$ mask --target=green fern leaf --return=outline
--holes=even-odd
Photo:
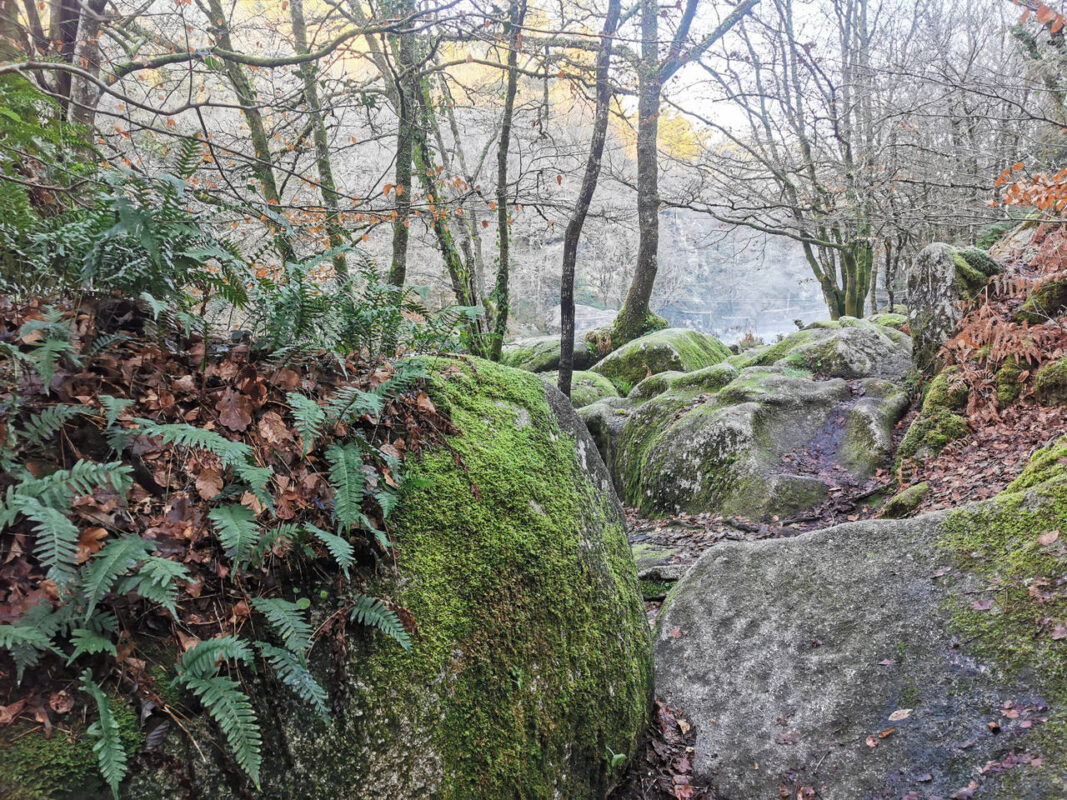
[[[177,671],[179,681],[189,678],[207,677],[217,673],[216,663],[222,661],[237,661],[248,664],[252,664],[252,654],[245,641],[233,636],[226,636],[198,642],[184,654]]]
[[[58,470],[42,478],[29,478],[24,480],[15,488],[14,497],[17,503],[26,498],[38,499],[42,505],[58,509],[66,508],[76,495],[89,495],[98,487],[110,485],[119,493],[124,495],[132,484],[132,469],[118,462],[98,463],[79,459],[70,470]],[[7,502],[11,506],[11,494]]]
[[[208,514],[215,526],[219,539],[228,555],[238,568],[247,561],[262,536],[262,532],[255,523],[255,515],[251,509],[239,504],[217,507]]]
[[[291,602],[280,598],[255,598],[252,602],[254,608],[265,616],[289,650],[302,657],[310,649],[313,632],[304,615],[307,605],[307,600],[303,604]]]
[[[121,738],[119,725],[114,715],[108,698],[99,686],[92,680],[90,671],[86,669],[81,678],[82,687],[95,699],[99,719],[88,727],[87,732],[95,739],[93,747],[101,774],[112,791],[113,797],[117,800],[119,787],[127,772],[127,756]]]
[[[289,546],[298,536],[301,530],[300,526],[290,523],[282,523],[275,528],[265,532],[250,556],[250,562],[255,565],[261,565],[269,553],[277,546],[285,548]]]
[[[52,444],[51,439],[61,429],[74,417],[92,411],[87,407],[79,405],[58,404],[44,409],[31,417],[20,432],[22,436],[38,447],[47,448]]]
[[[287,401],[291,407],[297,430],[300,435],[303,446],[303,454],[305,455],[313,449],[315,442],[322,434],[322,430],[326,420],[326,414],[316,401],[304,395],[290,391],[287,395]]]
[[[303,701],[311,705],[323,720],[328,720],[330,715],[327,703],[327,693],[314,678],[308,669],[306,663],[287,649],[279,648],[264,642],[255,642],[256,647],[271,666],[279,679],[287,686]]]
[[[125,408],[135,404],[135,400],[128,398],[119,398],[109,395],[99,395],[97,399],[100,401],[101,405],[105,411],[105,419],[109,428],[115,425],[120,415]]]
[[[360,520],[364,486],[363,460],[360,451],[355,445],[350,443],[342,446],[333,444],[326,451],[326,457],[331,466],[329,474],[331,484],[334,490],[334,513],[338,521],[346,528],[350,528]]]
[[[377,415],[383,407],[383,396],[377,391],[369,392],[361,390],[353,386],[344,386],[328,402],[329,417],[332,421],[341,422],[353,421],[365,415]]]
[[[159,556],[150,556],[143,563],[137,573],[126,578],[119,584],[118,591],[122,593],[131,591],[148,600],[157,603],[167,609],[173,617],[177,617],[176,603],[178,586],[177,581],[190,579],[190,573],[184,565]]]
[[[355,603],[350,613],[350,620],[376,628],[394,640],[406,651],[410,651],[411,646],[410,637],[396,613],[384,605],[380,599],[358,593],[354,599]]]
[[[82,654],[92,655],[105,652],[117,657],[117,647],[109,636],[87,628],[77,628],[71,632],[71,642],[76,646],[67,660],[68,665],[72,663]]]
[[[260,782],[261,752],[261,736],[258,722],[248,698],[240,689],[240,685],[232,679],[221,676],[206,677],[187,677],[183,679],[184,685],[197,696],[222,731],[238,766],[246,772],[258,789]]]
[[[351,543],[345,538],[323,530],[310,524],[304,526],[318,539],[322,542],[342,571],[346,578],[349,577],[349,570],[354,562],[354,549]]]
[[[109,542],[84,566],[82,578],[82,591],[87,605],[86,618],[91,618],[95,607],[114,586],[118,579],[146,558],[156,547],[155,543],[134,535],[127,535]]]
[[[36,665],[42,653],[49,650],[57,652],[52,640],[52,634],[33,625],[25,624],[2,624],[0,628],[0,647],[8,650],[16,664],[17,680],[20,684],[25,669]]]
[[[73,582],[77,572],[77,548],[79,536],[78,528],[62,513],[54,508],[43,505],[33,498],[25,498],[18,502],[18,510],[34,523],[35,539],[34,555],[43,567],[48,568],[47,576],[62,588]]]
[[[183,423],[162,424],[146,419],[139,418],[135,420],[141,427],[146,435],[160,438],[164,444],[171,444],[185,447],[202,449],[215,454],[227,465],[251,460],[252,450],[247,444],[230,440],[215,432]]]

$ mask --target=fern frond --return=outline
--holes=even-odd
[[[203,449],[220,457],[225,465],[230,465],[242,461],[249,461],[252,454],[251,448],[245,443],[230,440],[213,431],[182,423],[159,424],[147,419],[138,418],[136,422],[140,425],[146,435],[160,438],[164,444],[171,444],[185,447]]]
[[[307,607],[306,600],[303,605],[278,598],[254,598],[252,602],[253,607],[265,616],[288,649],[302,658],[310,648],[313,631],[304,614]]]
[[[177,581],[190,579],[190,573],[183,564],[157,556],[149,556],[136,573],[123,580],[118,587],[120,592],[134,592],[143,598],[161,605],[169,611],[172,617],[177,617],[176,603],[177,597]]]
[[[108,348],[118,343],[132,341],[131,337],[123,333],[119,332],[97,337],[93,341],[91,345],[87,350],[87,354],[90,358],[102,352]]]
[[[274,497],[268,489],[269,482],[274,475],[273,469],[252,464],[245,461],[234,462],[234,470],[238,477],[247,483],[253,495],[268,509],[274,509]]]
[[[101,688],[92,680],[90,671],[86,669],[81,678],[82,687],[95,699],[99,719],[90,726],[87,731],[94,739],[93,748],[101,774],[112,791],[113,797],[117,800],[119,787],[127,772],[127,756],[121,738],[119,725],[115,718],[108,698]]]
[[[359,521],[363,496],[364,482],[363,464],[361,452],[355,445],[349,443],[344,445],[331,445],[326,451],[326,457],[331,466],[329,474],[331,486],[334,490],[334,513],[338,521],[348,529]]]
[[[245,641],[233,636],[226,636],[199,642],[185,653],[177,670],[178,680],[207,677],[217,673],[216,663],[222,661],[237,661],[248,664],[252,664],[252,654]]]
[[[79,363],[75,355],[75,347],[71,342],[60,339],[46,339],[33,348],[30,355],[33,361],[35,369],[47,393],[49,385],[57,370],[61,356],[66,355],[75,363]]]
[[[42,566],[46,568],[48,577],[58,585],[64,587],[73,581],[77,572],[77,550],[79,535],[78,529],[63,513],[32,498],[24,498],[17,503],[18,510],[34,523],[35,539],[34,554]]]
[[[64,427],[66,423],[79,414],[91,412],[91,409],[80,405],[58,404],[46,408],[31,417],[20,432],[22,436],[38,447],[45,448],[50,446],[53,435]]]
[[[399,503],[399,494],[394,490],[388,487],[383,487],[374,493],[375,498],[382,512],[383,519],[387,519]]]
[[[326,413],[317,402],[302,394],[290,391],[287,395],[287,401],[291,407],[297,430],[300,435],[305,455],[313,449],[316,440],[321,436],[326,420]]]
[[[135,404],[135,400],[128,398],[119,398],[109,395],[98,395],[98,399],[105,411],[105,419],[109,428],[115,425],[120,415],[125,408]]]
[[[71,634],[71,641],[75,646],[66,663],[71,665],[82,653],[91,655],[105,652],[117,657],[117,647],[110,637],[102,633],[86,628],[75,628]]]
[[[262,532],[255,523],[255,515],[251,509],[239,504],[217,507],[209,512],[209,517],[215,525],[218,537],[228,555],[238,568],[247,561],[262,536]]]
[[[248,698],[240,689],[240,685],[233,679],[217,675],[210,677],[187,677],[183,679],[184,685],[197,696],[221,730],[239,767],[247,773],[259,789],[261,760],[261,736],[258,722]]]
[[[354,599],[354,605],[350,613],[350,620],[376,628],[394,640],[406,651],[410,651],[411,646],[410,637],[396,613],[384,605],[380,599],[358,593]]]
[[[80,459],[68,470],[58,470],[42,478],[32,478],[24,480],[15,488],[15,499],[36,498],[40,503],[57,509],[67,507],[75,495],[90,495],[96,488],[110,485],[121,495],[125,494],[132,484],[132,468],[117,462],[99,463]]]
[[[327,703],[327,693],[311,674],[306,664],[289,650],[273,646],[265,642],[257,641],[255,645],[262,655],[270,664],[278,678],[287,686],[303,701],[311,705],[323,720],[328,720],[330,715]]]
[[[383,396],[376,391],[368,392],[349,385],[341,388],[330,398],[327,405],[329,418],[333,421],[338,422],[352,421],[366,415],[378,415],[383,407]]]
[[[135,535],[126,535],[107,543],[85,566],[82,573],[82,591],[87,605],[86,618],[90,618],[97,604],[111,591],[118,579],[143,560],[156,548],[155,543]]]
[[[22,624],[6,624],[0,625],[0,648],[8,649],[16,665],[17,681],[20,682],[26,668],[35,666],[38,662],[41,654],[49,650],[57,652],[52,640],[52,634],[33,625],[26,624],[24,619]]]
[[[283,523],[264,533],[250,556],[250,562],[256,565],[260,565],[266,557],[276,546],[287,547],[298,537],[301,527],[292,523]]]
[[[349,570],[354,562],[354,548],[348,540],[340,536],[330,533],[310,524],[304,526],[324,545],[341,569],[347,579],[349,575]]]

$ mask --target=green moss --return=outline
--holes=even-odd
[[[1017,319],[1035,324],[1039,324],[1057,316],[1067,310],[1067,279],[1061,276],[1047,281],[1032,292],[1016,315]]]
[[[961,410],[966,407],[969,395],[969,390],[965,383],[960,382],[956,378],[959,372],[958,367],[952,366],[943,370],[929,383],[924,393],[922,409],[922,414],[929,415],[940,409],[946,409],[956,411]]]
[[[1067,475],[1067,436],[1057,442],[1034,453],[1030,461],[1019,476],[1007,487],[1006,492],[1019,492],[1060,478]]]
[[[929,483],[923,482],[905,489],[886,501],[882,509],[882,517],[894,519],[903,517],[915,510],[930,490]]]
[[[605,377],[589,371],[576,371],[572,373],[571,398],[572,403],[576,408],[580,408],[608,397],[618,397],[619,393],[615,386]],[[540,373],[541,379],[546,383],[554,386],[558,384],[558,371]]]
[[[1019,380],[1022,370],[1017,360],[1013,357],[1009,357],[996,372],[996,391],[999,408],[1005,408],[1017,400],[1022,390],[1022,385]]]
[[[891,313],[886,312],[874,315],[869,318],[870,321],[881,326],[891,328],[899,331],[907,325],[907,318],[905,314]]]
[[[978,247],[967,247],[958,251],[960,255],[969,266],[976,270],[987,278],[991,277],[1001,272],[1001,266],[986,250]]]
[[[959,594],[950,601],[954,631],[978,656],[993,661],[1003,669],[1009,679],[1024,679],[1035,693],[1041,693],[1053,710],[1050,722],[1035,726],[1030,737],[1045,760],[1044,771],[1053,781],[1067,769],[1067,742],[1064,711],[1067,707],[1067,640],[1053,640],[1051,634],[1052,621],[1067,622],[1067,595],[1057,583],[1067,571],[1067,548],[1060,543],[1045,547],[1037,541],[1039,535],[1052,530],[1067,530],[1067,482],[1062,477],[1027,493],[1007,491],[990,504],[973,509],[959,509],[950,513],[944,524],[941,546],[953,555],[959,568],[981,580],[989,590],[981,596],[993,600],[993,608],[984,612],[972,608],[974,594]]]
[[[647,601],[656,601],[665,599],[672,586],[673,581],[661,581],[657,580],[641,579],[639,582],[640,589],[643,599]]]
[[[449,449],[429,453],[415,470],[413,488],[405,494],[396,519],[396,569],[405,580],[394,599],[410,610],[419,627],[411,655],[381,646],[360,666],[361,682],[374,690],[373,703],[392,702],[417,727],[429,727],[447,779],[434,797],[450,800],[598,796],[609,784],[604,752],[632,754],[648,716],[652,672],[647,629],[623,522],[609,498],[596,492],[582,472],[574,438],[561,431],[538,379],[474,359],[432,379],[431,395],[439,410],[448,414],[462,435],[451,437]],[[424,691],[436,685],[441,703],[428,708]],[[602,535],[584,542],[575,532],[593,527]],[[524,669],[522,682],[515,681],[514,667]]]
[[[961,416],[943,408],[938,408],[928,415],[924,413],[912,423],[898,449],[898,460],[937,455],[950,441],[968,436],[970,431],[966,420]]]
[[[960,295],[966,297],[972,297],[977,294],[986,283],[989,278],[981,270],[971,265],[961,251],[953,251],[953,258],[955,269],[955,281]]]
[[[730,357],[728,349],[714,338],[692,330],[669,329],[655,332],[634,340],[619,348],[596,364],[592,370],[613,380],[620,379],[635,385],[650,375],[668,371],[692,371],[716,364]]]
[[[771,366],[788,355],[794,350],[815,340],[815,336],[808,328],[788,335],[781,341],[754,353],[739,363],[733,364],[740,369],[752,366]],[[793,366],[807,366],[806,360],[802,356],[803,363],[798,363]]]
[[[9,800],[96,800],[110,795],[99,773],[97,761],[92,749],[92,740],[81,727],[56,728],[51,738],[46,739],[41,728],[20,723],[4,729],[0,735],[0,795]],[[140,749],[144,739],[139,730],[137,715],[120,700],[113,698],[109,701],[120,728],[120,734],[127,753],[130,757]]]
[[[1034,379],[1034,396],[1042,403],[1046,405],[1067,405],[1067,358],[1063,358],[1043,365],[1036,373]]]

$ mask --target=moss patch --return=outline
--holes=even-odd
[[[1067,436],[1057,442],[1036,452],[1022,472],[1006,489],[1008,493],[1021,491],[1067,476]]]
[[[1045,761],[1043,770],[1051,783],[1063,791],[1062,775],[1067,767],[1067,717],[1067,638],[1053,639],[1057,625],[1067,625],[1067,590],[1062,584],[1062,576],[1067,573],[1067,544],[1060,540],[1043,546],[1037,537],[1052,530],[1067,530],[1067,483],[1062,476],[1028,493],[1006,491],[993,502],[976,510],[960,509],[950,513],[943,526],[942,546],[952,553],[959,567],[980,579],[989,590],[980,596],[992,600],[993,608],[982,612],[973,608],[974,594],[963,595],[952,600],[953,627],[977,654],[1002,666],[1008,677],[1024,680],[1053,708],[1050,722],[1034,726],[1032,736]]]
[[[576,408],[580,408],[608,397],[619,397],[619,392],[611,381],[601,375],[588,371],[574,371],[572,375],[571,398],[572,403]],[[558,384],[558,371],[540,373],[540,376],[545,383],[555,386]]]
[[[1039,369],[1034,378],[1034,396],[1042,403],[1046,405],[1067,405],[1067,358],[1063,358],[1046,364]]]
[[[561,430],[538,379],[474,359],[474,367],[456,364],[433,377],[431,395],[438,408],[447,411],[462,434],[450,440],[453,451],[431,452],[414,472],[415,489],[406,493],[397,516],[397,570],[406,580],[395,599],[411,611],[420,628],[412,653],[406,658],[393,648],[381,648],[360,665],[362,680],[376,695],[369,703],[392,702],[407,716],[440,716],[433,730],[433,749],[440,754],[446,781],[434,796],[443,800],[599,796],[610,782],[605,752],[632,754],[648,714],[652,670],[647,629],[621,516],[609,497],[596,493],[581,468],[574,438]],[[425,690],[436,685],[440,706],[425,709]],[[597,536],[577,535],[592,528]]]
[[[882,517],[894,519],[903,517],[915,510],[930,490],[930,484],[923,481],[900,492],[887,500],[882,510]]]
[[[101,777],[92,745],[93,740],[79,727],[55,729],[51,739],[45,739],[41,728],[18,724],[3,730],[0,741],[0,795],[8,800],[93,800],[111,796]],[[132,758],[143,743],[136,714],[118,699],[112,698],[110,704],[120,727],[120,734],[128,756]]]
[[[1057,277],[1044,283],[1033,291],[1016,314],[1017,319],[1035,324],[1039,324],[1060,314],[1067,309],[1067,277]]]
[[[635,385],[650,375],[668,371],[693,371],[716,364],[730,357],[730,351],[717,339],[695,331],[679,329],[666,329],[636,339],[619,348],[596,364],[592,370],[614,381],[619,380]]]
[[[930,382],[925,391],[922,408],[923,414],[930,415],[942,409],[958,411],[966,407],[969,395],[969,390],[965,383],[957,382],[955,378],[959,371],[956,365],[945,369]]]
[[[969,436],[970,430],[967,421],[961,416],[943,408],[938,408],[928,415],[924,414],[914,421],[908,430],[898,449],[898,462],[903,459],[928,457],[937,455],[951,441]]]

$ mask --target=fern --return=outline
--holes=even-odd
[[[349,578],[349,570],[354,562],[354,550],[352,544],[345,538],[323,530],[311,524],[304,525],[326,548],[342,571],[345,577]]]
[[[213,431],[182,423],[160,424],[147,419],[137,418],[136,421],[147,435],[160,438],[164,444],[171,444],[184,447],[203,449],[216,455],[228,466],[241,461],[250,461],[252,449],[245,443],[231,440]]]
[[[85,406],[64,404],[58,404],[44,409],[30,418],[23,429],[19,431],[22,436],[38,447],[47,448],[52,444],[51,440],[55,433],[62,429],[75,415],[92,411]]]
[[[42,653],[49,650],[56,651],[50,633],[30,624],[26,624],[23,617],[22,624],[6,624],[0,625],[0,647],[7,649],[10,653],[16,665],[17,681],[21,682],[25,669],[36,665]]]
[[[114,426],[123,410],[135,404],[134,399],[124,398],[119,398],[109,395],[98,395],[98,399],[105,411],[105,419],[109,428]]]
[[[331,466],[329,474],[331,484],[334,490],[334,513],[338,521],[348,529],[360,520],[364,485],[363,461],[359,449],[351,443],[342,446],[333,444],[326,451],[326,457]]]
[[[28,498],[18,502],[18,510],[33,522],[36,540],[34,554],[42,566],[46,568],[48,577],[61,587],[65,587],[75,579],[77,571],[77,551],[79,532],[76,526],[62,513],[53,507],[43,505],[35,499]]]
[[[308,602],[295,603],[279,598],[254,598],[252,602],[253,607],[265,616],[279,636],[286,648],[302,658],[311,647],[312,629],[304,617],[304,612],[308,606]]]
[[[313,449],[315,441],[322,435],[322,431],[326,421],[326,415],[321,406],[311,398],[296,392],[288,392],[287,401],[291,407],[297,430],[300,435],[303,446],[303,456]]]
[[[256,642],[256,647],[271,666],[279,679],[287,686],[303,701],[311,705],[323,720],[328,720],[330,715],[327,703],[327,694],[321,685],[314,679],[305,662],[287,649],[279,648],[264,642]]]
[[[219,539],[227,553],[238,568],[247,561],[262,536],[262,532],[255,523],[255,514],[245,506],[236,504],[216,508],[209,512],[209,517],[215,525]]]
[[[114,586],[119,579],[140,562],[144,560],[155,547],[154,543],[135,535],[126,535],[110,542],[101,549],[85,566],[82,572],[82,589],[84,598],[87,604],[86,618],[92,617],[93,612],[99,602]]]
[[[328,402],[327,407],[331,421],[338,422],[346,422],[355,420],[365,415],[377,415],[383,407],[383,396],[377,392],[366,392],[354,386],[349,385],[341,388]]]
[[[159,556],[148,556],[136,574],[123,579],[118,588],[120,593],[133,592],[150,601],[159,604],[169,611],[172,617],[177,617],[177,581],[190,579],[190,573],[184,565]]]
[[[79,459],[70,470],[58,470],[45,477],[24,479],[17,487],[10,487],[6,501],[8,506],[17,505],[26,498],[38,499],[41,504],[56,508],[68,506],[75,495],[89,495],[97,488],[110,485],[121,495],[125,494],[132,484],[132,468],[118,462],[98,463]]]
[[[272,529],[265,532],[261,537],[250,556],[250,563],[257,565],[262,564],[267,555],[277,546],[286,547],[294,541],[300,532],[300,526],[290,523],[283,523]]]
[[[113,797],[117,800],[119,787],[127,772],[127,756],[121,738],[119,725],[113,714],[108,697],[92,679],[90,670],[86,670],[81,677],[82,686],[95,700],[98,713],[98,720],[88,727],[87,733],[95,739],[93,747],[100,771],[113,793]]]
[[[252,664],[252,654],[245,641],[233,636],[226,636],[199,642],[185,653],[179,666],[177,672],[179,682],[188,679],[208,677],[217,673],[216,663],[222,661],[236,661]]]
[[[106,652],[117,658],[117,650],[116,646],[110,637],[102,633],[86,628],[77,628],[71,632],[71,641],[75,646],[66,663],[71,664],[80,656],[84,654],[92,655]]]
[[[240,685],[233,679],[217,675],[209,677],[184,677],[182,683],[199,698],[226,738],[238,766],[246,772],[258,789],[260,782],[261,752],[262,741],[258,722],[248,698],[240,689]]]
[[[411,646],[410,637],[396,613],[384,605],[380,599],[358,593],[354,599],[354,605],[350,613],[350,619],[361,624],[376,628],[394,640],[406,651],[410,651]]]

